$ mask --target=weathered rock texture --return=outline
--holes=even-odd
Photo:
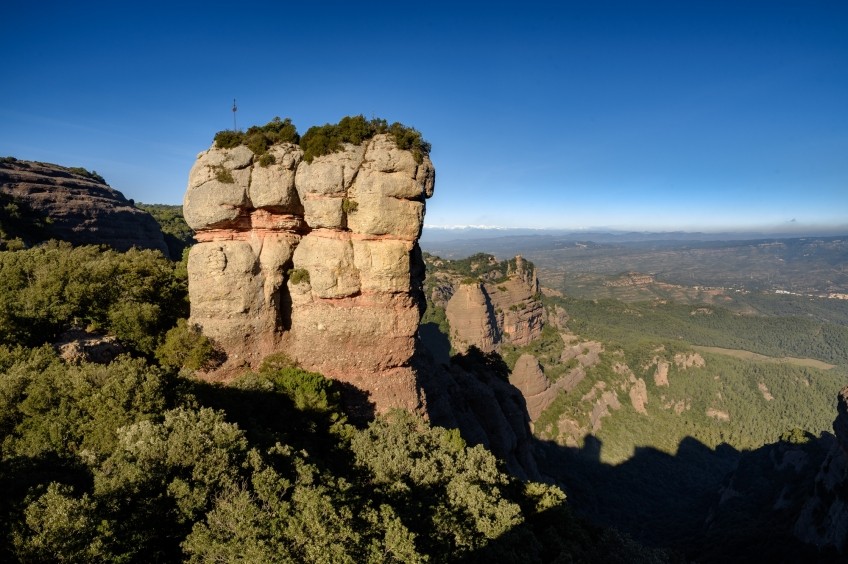
[[[496,321],[495,313],[488,295],[485,291],[483,284],[478,282],[459,284],[447,304],[446,313],[451,329],[451,341],[456,349],[464,352],[471,346],[475,346],[484,352],[493,352],[502,339]]]
[[[530,421],[535,421],[548,406],[552,403],[562,386],[554,387],[545,375],[539,362],[534,355],[524,353],[517,361],[509,377],[509,382],[520,391],[525,400]]]
[[[426,366],[421,371],[428,376],[422,381],[427,395],[427,412],[432,423],[443,427],[459,429],[462,436],[470,445],[482,444],[504,462],[510,472],[523,479],[542,479],[534,455],[534,445],[526,403],[520,391],[508,381],[509,370],[496,353],[483,353],[474,347],[466,353],[456,355],[449,364],[438,367]]]
[[[810,498],[804,506],[795,526],[795,535],[802,541],[820,548],[834,549],[841,554],[845,554],[848,544],[848,386],[839,393],[837,406],[838,414],[833,424],[836,439],[831,448],[815,479],[815,495]]]
[[[451,327],[451,342],[458,351],[465,351],[472,345],[485,352],[497,351],[501,343],[523,346],[540,337],[544,322],[544,309],[541,302],[539,284],[535,268],[517,255],[513,261],[507,261],[507,272],[503,279],[470,282],[451,275],[440,278],[433,286],[431,299],[434,303],[443,307]]]
[[[536,269],[530,264],[523,260],[521,256],[516,256],[514,266],[510,262],[505,282],[486,285],[492,304],[495,309],[498,328],[505,341],[517,346],[527,345],[540,336],[543,325],[544,309],[540,300],[540,289]]]
[[[88,175],[59,165],[3,158],[0,162],[0,191],[31,210],[35,215],[44,217],[44,236],[68,241],[75,245],[94,244],[106,244],[117,250],[124,251],[134,247],[159,250],[168,257],[168,250],[160,227],[150,214],[137,208],[118,191],[111,187],[94,175]]]
[[[423,263],[417,241],[423,225],[425,201],[434,191],[434,168],[426,155],[419,164],[411,152],[399,149],[388,135],[378,135],[360,146],[346,145],[343,151],[304,161],[298,145],[284,144],[270,148],[276,162],[263,168],[248,148],[212,149],[200,154],[191,171],[183,208],[187,222],[197,233],[197,243],[191,250],[188,263],[191,321],[222,346],[229,357],[222,374],[242,366],[255,366],[270,352],[284,352],[305,368],[354,385],[369,392],[379,411],[395,406],[420,410],[424,399],[411,364],[422,307]]]

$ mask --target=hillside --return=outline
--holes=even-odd
[[[19,238],[22,244],[28,245],[50,239],[60,239],[76,245],[104,244],[123,252],[133,247],[158,250],[168,256],[169,251],[157,222],[146,212],[137,208],[118,191],[112,188],[96,173],[78,167],[72,168],[52,164],[19,160],[11,157],[0,158],[0,195],[5,203],[0,212],[0,227],[3,242]]]
[[[418,246],[426,199],[433,195],[435,171],[420,133],[360,116],[309,130],[302,138],[288,119],[240,132],[222,132],[192,166],[184,207],[146,205],[168,235],[173,263],[157,249],[118,251],[99,246],[23,240],[0,252],[0,553],[3,561],[188,561],[373,562],[583,562],[748,561],[754,558],[836,561],[845,548],[848,418],[848,327],[841,301],[826,294],[839,280],[787,290],[688,285],[641,269],[585,274],[586,290],[608,294],[587,299],[556,285],[556,262],[540,267],[521,254],[503,261],[482,252],[454,260],[422,252]],[[810,260],[811,241],[772,245],[761,241],[715,247],[752,261],[752,248],[766,263],[793,254],[792,278],[830,263],[843,252],[836,239]],[[50,222],[8,195],[3,230],[27,224],[35,236],[48,237]],[[600,249],[606,268],[631,266],[621,249]],[[60,179],[86,177],[100,190],[103,181],[88,171],[61,169]],[[687,248],[643,255],[674,265]],[[724,257],[725,276],[742,270]]]
[[[723,561],[750,556],[752,552],[724,553],[705,540],[733,531],[733,519],[716,509],[725,480],[735,468],[748,468],[751,455],[793,432],[803,447],[817,454],[806,457],[801,480],[810,487],[796,493],[798,500],[809,498],[813,479],[831,444],[829,432],[835,415],[833,399],[848,380],[847,327],[821,320],[814,316],[745,316],[715,305],[685,305],[661,301],[628,303],[610,299],[594,301],[565,297],[545,288],[536,300],[543,311],[535,337],[526,342],[490,341],[491,332],[477,332],[477,346],[487,346],[505,362],[511,383],[522,392],[532,424],[541,471],[561,482],[578,511],[599,523],[620,528],[641,541]],[[466,345],[446,304],[446,293],[477,283],[486,303],[515,261],[498,261],[490,255],[477,254],[462,260],[447,260],[425,254],[429,271],[425,287],[429,302],[422,329],[440,330],[455,348]],[[803,501],[797,501],[780,516],[780,526],[767,524],[774,516],[763,504],[735,510],[751,522],[747,534],[768,540],[773,550],[808,556],[817,552],[791,535]],[[527,302],[519,299],[513,309],[527,308]],[[534,273],[533,264],[523,261],[525,269]]]

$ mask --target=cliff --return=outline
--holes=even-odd
[[[845,554],[848,543],[848,387],[842,389],[837,398],[837,406],[838,414],[833,424],[835,439],[814,481],[814,495],[807,500],[795,525],[794,533],[801,540],[822,549],[834,549],[841,554]]]
[[[529,344],[541,335],[545,314],[540,298],[540,289],[535,267],[519,255],[512,260],[499,262],[491,255],[479,254],[460,261],[453,261],[449,264],[433,256],[432,281],[428,282],[428,298],[434,306],[443,308],[451,328],[450,341],[457,351],[465,351],[472,345],[485,352],[499,351],[502,344],[521,346]]]
[[[191,250],[188,263],[191,320],[224,348],[229,360],[215,376],[224,378],[247,366],[256,366],[268,353],[283,352],[303,366],[366,391],[380,412],[394,406],[421,411],[425,401],[411,364],[423,302],[420,289],[425,271],[417,241],[423,225],[424,201],[433,194],[435,172],[429,157],[398,148],[390,134],[379,134],[359,145],[345,143],[340,151],[304,161],[302,148],[292,143],[274,144],[269,151],[273,158],[262,162],[245,145],[224,149],[212,148],[199,155],[191,171],[184,201],[184,217],[195,232],[198,243]]]
[[[159,250],[168,257],[168,250],[161,229],[150,214],[137,208],[118,191],[111,187],[98,175],[79,168],[69,168],[52,164],[5,158],[0,160],[0,193],[11,199],[18,206],[22,206],[35,218],[41,218],[38,239],[54,238],[68,241],[75,245],[106,244],[119,251],[124,251],[134,247]]]

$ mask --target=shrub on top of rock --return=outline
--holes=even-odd
[[[290,118],[281,119],[280,117],[276,117],[263,126],[252,126],[245,132],[229,130],[219,131],[214,138],[216,148],[233,148],[243,144],[247,146],[258,156],[264,155],[270,146],[277,143],[299,143],[300,137]]]
[[[431,147],[417,130],[397,122],[390,124],[384,119],[376,118],[367,120],[362,114],[355,116],[346,116],[336,124],[326,124],[322,126],[313,126],[301,137],[289,118],[281,119],[277,117],[264,126],[252,126],[245,132],[229,130],[219,131],[215,136],[215,147],[220,148],[233,148],[244,144],[260,158],[267,154],[268,148],[277,143],[288,143],[299,144],[304,152],[303,159],[309,163],[316,157],[342,150],[345,143],[358,145],[378,134],[386,133],[391,135],[399,149],[412,151],[417,162],[422,162],[424,155],[429,153]],[[266,158],[263,165],[264,167],[271,163]]]
[[[429,153],[431,146],[423,138],[417,130],[396,122],[390,125],[384,119],[376,118],[367,121],[363,115],[343,117],[338,124],[326,124],[322,126],[312,126],[303,136],[300,144],[305,153],[303,157],[306,162],[311,162],[315,157],[342,150],[344,142],[358,145],[377,134],[386,133],[392,135],[398,147],[413,152],[417,162],[421,162],[424,155]]]

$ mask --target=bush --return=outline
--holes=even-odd
[[[170,262],[157,251],[135,249],[122,253],[93,246],[72,247],[69,243],[50,242],[36,248],[14,252],[0,253],[0,326],[0,343],[11,345],[22,344],[34,346],[51,341],[65,330],[75,327],[101,328],[116,335],[138,352],[152,354],[160,334],[188,313],[186,273],[179,263]]]
[[[344,143],[358,145],[378,134],[387,133],[391,134],[395,142],[400,149],[412,151],[417,162],[422,162],[424,155],[429,153],[431,146],[425,141],[417,130],[396,122],[389,126],[385,119],[375,118],[369,121],[363,115],[343,117],[338,124],[327,124],[310,128],[302,138],[300,144],[304,152],[304,160],[309,163],[316,157],[342,150]]]
[[[214,138],[215,146],[218,148],[235,148],[244,142],[245,136],[241,131],[225,130],[216,133]]]
[[[217,165],[213,167],[216,178],[219,182],[227,184],[232,184],[236,182],[230,170],[226,168],[221,165]]]
[[[343,212],[347,214],[354,212],[358,209],[358,202],[344,197],[342,204],[342,208]]]
[[[105,184],[105,179],[95,171],[90,171],[82,167],[72,167],[67,169],[73,173],[80,176]]]
[[[274,155],[269,153],[265,153],[260,156],[259,161],[260,166],[265,167],[276,163],[276,159]]]
[[[308,270],[304,269],[292,269],[288,271],[289,280],[292,284],[296,285],[304,282],[309,283],[310,279]]]
[[[278,143],[299,143],[300,137],[294,125],[289,118],[283,119],[276,117],[264,126],[252,126],[245,133],[229,130],[219,131],[215,136],[215,147],[220,148],[234,148],[240,145],[244,144],[257,156],[265,155],[269,147]],[[261,166],[267,166],[267,162]]]
[[[179,319],[176,326],[166,333],[164,341],[157,349],[155,354],[157,359],[164,367],[181,368],[191,371],[213,368],[219,361],[220,355],[212,341],[202,333],[198,326],[189,324],[186,319]]]
[[[264,126],[251,126],[245,133],[229,130],[219,131],[215,136],[215,147],[220,148],[233,148],[244,144],[256,155],[260,157],[266,154],[269,147],[278,143],[288,143],[299,144],[304,152],[303,159],[309,163],[317,156],[325,155],[342,150],[345,143],[359,145],[378,134],[387,133],[391,135],[399,148],[413,153],[417,162],[422,163],[424,154],[429,154],[431,147],[416,129],[394,122],[390,126],[386,120],[379,118],[368,120],[361,114],[356,116],[345,116],[337,123],[311,127],[301,138],[290,118],[281,119],[276,117]],[[269,162],[260,162],[260,166],[268,166]]]

